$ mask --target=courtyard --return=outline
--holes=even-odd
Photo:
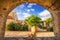
[[[30,37],[31,33],[32,32],[24,31],[18,31],[20,32],[16,31],[6,31],[5,34],[5,40],[56,40],[55,36],[53,32],[38,32],[37,31],[36,36],[37,37],[33,38]]]
[[[0,40],[60,40],[60,0],[0,0]],[[28,5],[27,3],[35,3],[40,5],[45,8],[44,10],[42,10],[42,12],[44,13],[43,11],[46,9],[50,12],[52,19],[52,24],[53,24],[53,32],[48,32],[48,31],[52,31],[47,29],[47,32],[36,32],[37,31],[36,28],[38,24],[40,24],[41,20],[38,16],[36,16],[38,14],[39,15],[38,13],[40,13],[41,11],[40,12],[38,12],[39,8],[35,6],[33,8],[38,8],[37,10],[32,9],[31,5],[32,6],[32,4],[29,5],[29,6],[24,5],[26,6],[25,8],[22,8],[22,7],[21,8],[23,9],[21,10],[21,12],[20,11],[18,11],[19,13],[17,14],[22,13],[23,14],[23,18],[27,17],[27,16],[30,16],[30,14],[34,14],[35,13],[35,16],[32,15],[32,20],[31,20],[31,17],[28,18],[28,20],[26,20],[29,24],[30,28],[31,26],[34,26],[31,28],[31,32],[30,31],[25,31],[26,29],[25,29],[26,25],[23,25],[23,28],[22,29],[20,29],[20,27],[21,25],[19,23],[17,24],[17,23],[14,23],[14,25],[13,25],[14,27],[12,27],[13,28],[12,31],[5,31],[6,28],[6,21],[7,21],[7,17],[8,15],[12,10],[18,6],[20,7],[19,5],[21,5],[22,6],[21,4],[26,3]],[[18,20],[15,20],[16,19],[16,15],[14,15],[15,19],[14,18],[10,18],[13,19],[12,21],[14,21],[14,22]],[[27,10],[25,8],[27,7],[30,7]],[[20,18],[22,18],[22,15],[20,15],[21,17]],[[9,17],[9,20],[8,21],[11,21]],[[47,25],[47,28],[49,28],[48,25]],[[44,30],[46,29],[45,27],[43,27],[44,28]],[[20,30],[24,30],[24,31],[20,31]],[[45,15],[46,13],[42,15]],[[16,30],[19,30],[19,31],[16,31]],[[26,12],[24,12],[26,10]],[[13,14],[15,14],[14,12]],[[46,23],[44,22],[44,24]],[[42,23],[41,25],[43,25]],[[46,26],[45,24],[44,26]],[[31,37],[31,35],[33,36]],[[23,7],[25,7],[23,6]],[[18,8],[18,9],[20,9]],[[29,10],[29,9],[31,9]],[[35,11],[33,12],[33,11]],[[40,15],[42,17],[42,16]],[[7,23],[9,23],[7,22]],[[47,24],[49,24],[47,23]],[[31,34],[31,33],[33,33]],[[35,5],[35,4],[34,4]],[[41,9],[41,8],[40,8]],[[25,10],[24,10],[25,9]],[[30,12],[30,13],[29,13]],[[29,13],[29,14],[28,13]],[[27,14],[28,14],[28,15]],[[27,16],[26,16],[27,15]],[[45,16],[44,16],[45,17]],[[39,21],[38,21],[39,20]],[[19,22],[19,21],[18,21]],[[43,23],[43,22],[42,22]],[[38,24],[37,23],[38,23]],[[16,24],[16,25],[15,24]],[[10,26],[10,25],[9,25]],[[18,27],[17,27],[18,26]],[[25,27],[24,26],[25,26]],[[27,28],[28,29],[28,28]],[[10,29],[11,30],[11,29]],[[29,29],[30,30],[30,29]],[[33,30],[34,29],[34,30]],[[13,30],[14,30],[14,31]],[[33,35],[32,34],[33,34]]]
[[[27,31],[6,31],[5,33],[5,37],[27,37],[31,36],[31,32]],[[37,32],[36,35],[36,37],[55,37],[54,32]]]

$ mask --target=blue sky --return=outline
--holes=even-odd
[[[46,17],[47,18],[51,17],[50,12],[48,11],[43,7],[42,6],[35,3],[24,3],[20,5],[15,8],[12,12],[16,12],[19,20],[23,20],[32,15],[32,14],[37,16],[41,18],[43,21]]]

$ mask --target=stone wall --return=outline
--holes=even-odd
[[[11,12],[14,8],[23,3],[27,2],[36,3],[43,6],[44,7],[48,10],[49,10],[52,16],[53,20],[53,25],[54,23],[53,27],[54,25],[53,29],[54,27],[54,32],[56,36],[58,39],[56,40],[60,40],[60,12],[55,13],[51,12],[53,11],[60,11],[60,0],[0,0],[0,40],[3,40],[4,35],[5,31],[6,20],[7,18],[6,17],[8,16],[9,12]],[[50,11],[50,10],[51,10],[51,11]]]

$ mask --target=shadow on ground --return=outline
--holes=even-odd
[[[56,38],[54,37],[5,37],[5,39],[3,40],[56,40]]]

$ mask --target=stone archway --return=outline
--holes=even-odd
[[[55,35],[57,38],[57,40],[60,40],[60,17],[59,19],[60,15],[60,0],[0,0],[0,40],[3,40],[5,32],[5,26],[7,17],[10,11],[16,7],[17,6],[23,3],[27,2],[32,3],[36,3],[43,6],[44,7],[48,10],[49,10],[52,16],[53,20],[53,24],[54,28],[53,26]]]

